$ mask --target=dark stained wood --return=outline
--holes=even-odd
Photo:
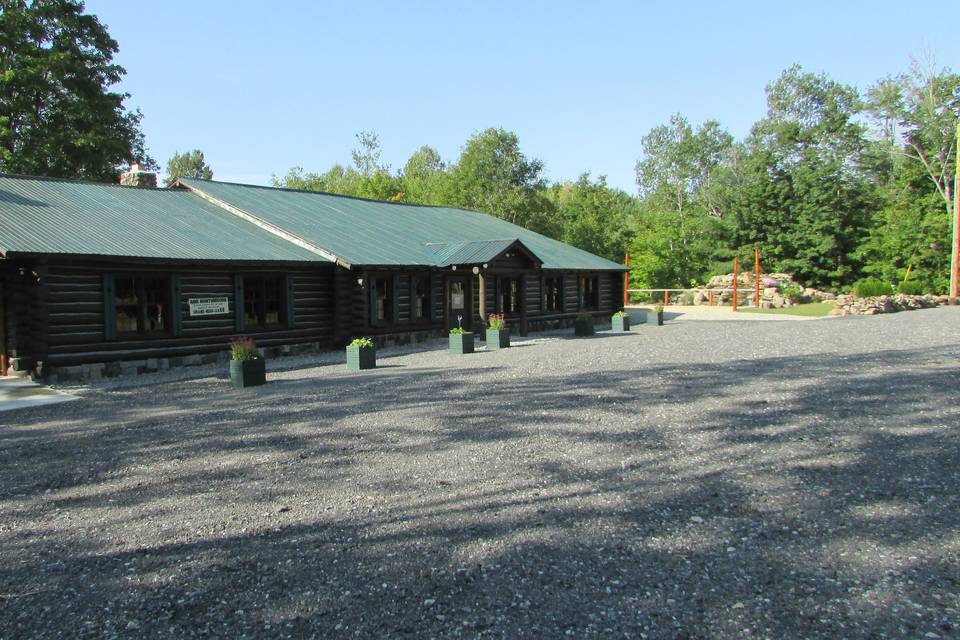
[[[291,274],[292,299],[293,322],[291,326],[243,331],[263,347],[314,341],[331,347],[334,339],[333,314],[333,265],[312,265],[286,269],[270,268],[235,270],[225,267],[178,267],[174,271],[165,265],[137,265],[136,270],[123,263],[82,264],[51,263],[48,272],[46,292],[48,299],[48,326],[42,329],[50,345],[31,345],[31,351],[44,354],[49,362],[60,365],[85,362],[196,353],[225,350],[231,337],[237,335],[234,278],[249,274]],[[175,337],[171,331],[154,335],[122,335],[113,340],[106,340],[102,281],[104,273],[154,273],[179,276],[179,300],[171,300],[171,309],[180,312],[180,335]],[[189,298],[222,296],[230,299],[230,313],[216,316],[189,317]]]
[[[521,336],[527,336],[528,334],[527,285],[527,278],[525,275],[521,275],[519,281],[518,301],[520,306],[520,326],[519,328]]]
[[[236,316],[243,314],[236,303],[235,280],[248,275],[278,274],[288,278],[291,326],[241,331],[265,347],[310,342],[329,349],[362,335],[377,336],[429,330],[441,336],[450,324],[448,275],[465,276],[467,283],[467,304],[464,328],[483,330],[486,314],[497,307],[497,281],[503,277],[519,278],[520,310],[511,319],[514,329],[525,335],[531,322],[574,318],[578,312],[578,278],[582,272],[563,271],[564,312],[544,311],[542,277],[562,272],[538,269],[520,254],[477,275],[467,270],[383,267],[360,270],[325,264],[223,264],[158,261],[50,257],[48,261],[0,261],[0,352],[9,356],[31,358],[59,366],[89,362],[105,362],[225,351],[230,338],[238,334]],[[122,335],[107,339],[107,317],[112,315],[112,301],[105,300],[104,285],[106,274],[177,275],[175,289],[171,280],[171,312],[179,312],[180,323],[178,336],[171,331],[154,335]],[[395,322],[378,326],[369,325],[369,289],[372,277],[389,277],[395,284]],[[613,312],[622,298],[621,272],[583,272],[598,278],[599,314]],[[189,298],[226,297],[230,300],[230,313],[216,316],[189,316]],[[413,318],[414,301],[410,283],[421,277],[430,281],[430,311],[424,319]]]

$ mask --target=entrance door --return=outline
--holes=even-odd
[[[448,329],[455,328],[461,326],[466,330],[470,330],[471,322],[469,310],[469,279],[466,277],[450,277],[448,280],[447,319]]]

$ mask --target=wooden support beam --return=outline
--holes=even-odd
[[[484,271],[482,269],[478,275],[478,279],[479,289],[478,296],[479,316],[484,327],[487,321],[486,304],[486,280]]]
[[[520,311],[520,336],[528,336],[528,319],[527,306],[526,283],[526,275],[521,275],[519,279],[518,288]]]

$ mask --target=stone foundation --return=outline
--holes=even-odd
[[[230,351],[223,350],[214,352],[173,357],[155,358],[91,363],[70,366],[50,367],[41,364],[38,368],[36,377],[49,384],[68,382],[93,382],[104,378],[125,377],[157,372],[173,368],[220,364],[225,365],[230,359]],[[316,342],[260,348],[261,352],[266,359],[321,352],[321,343]]]

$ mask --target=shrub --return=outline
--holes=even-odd
[[[461,334],[467,333],[462,327],[458,327],[456,328],[450,329],[449,334],[452,335],[463,335]]]
[[[890,285],[876,278],[865,278],[855,283],[854,288],[854,294],[859,298],[887,295],[892,293]]]
[[[906,295],[923,295],[925,292],[923,283],[917,280],[908,280],[899,284],[897,288],[898,293]]]
[[[661,303],[657,303],[659,304],[654,305],[654,311],[659,314],[659,313],[663,313],[664,309],[664,305]]]
[[[784,283],[781,287],[781,295],[791,301],[797,301],[801,298],[803,289],[795,283],[790,282],[788,283]]]
[[[593,316],[588,313],[581,313],[575,318],[579,322],[588,322],[593,323]]]
[[[236,337],[230,341],[231,359],[237,361],[247,361],[260,358],[260,354],[256,347],[255,342],[251,337]]]
[[[694,303],[694,292],[690,291],[686,291],[681,294],[680,299],[682,305],[687,306],[692,306]]]
[[[371,338],[367,337],[359,337],[354,339],[350,342],[349,346],[355,347],[366,348],[371,348],[375,346]]]
[[[621,310],[614,313],[613,316],[618,318],[620,317],[624,317],[627,315],[625,311]]]

